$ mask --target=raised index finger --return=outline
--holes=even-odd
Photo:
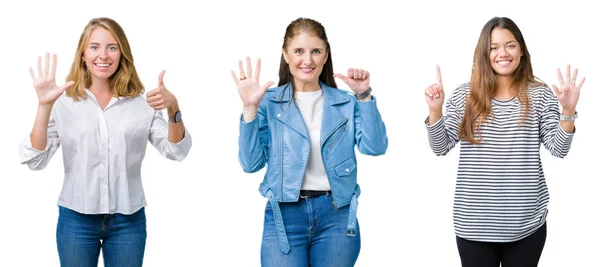
[[[443,87],[442,85],[442,81],[440,68],[439,65],[436,65],[436,80],[437,84],[441,87]]]

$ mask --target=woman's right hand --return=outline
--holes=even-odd
[[[238,62],[239,66],[240,78],[238,78],[233,70],[231,72],[232,77],[236,85],[245,109],[248,108],[253,108],[257,109],[260,102],[266,91],[270,86],[274,84],[272,81],[268,82],[261,87],[259,84],[259,78],[261,67],[261,60],[257,58],[256,67],[256,71],[253,76],[250,57],[247,57],[246,60],[246,74],[244,71],[243,64],[241,60]]]
[[[52,106],[54,103],[62,94],[67,88],[74,84],[74,81],[69,81],[63,85],[59,87],[56,85],[55,78],[57,62],[57,56],[54,54],[52,58],[53,62],[52,64],[52,68],[50,68],[50,54],[46,52],[45,59],[45,64],[42,70],[42,59],[40,55],[38,58],[38,74],[37,78],[31,66],[29,69],[39,101],[39,105],[46,106]]]
[[[441,115],[444,98],[444,93],[441,76],[441,72],[439,67],[440,66],[436,65],[436,83],[430,85],[425,91],[425,95],[426,101],[429,107],[430,112],[439,112]]]

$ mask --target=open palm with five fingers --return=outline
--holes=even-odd
[[[345,82],[356,95],[365,91],[369,88],[370,84],[370,75],[368,71],[361,69],[353,68],[349,68],[347,72],[347,76],[340,74],[334,74],[333,77],[338,78]]]
[[[231,72],[232,77],[237,87],[238,92],[243,103],[244,107],[249,108],[247,107],[257,108],[260,102],[266,91],[266,90],[275,83],[271,81],[261,86],[259,83],[259,78],[261,67],[261,59],[257,59],[256,65],[256,69],[254,74],[251,65],[251,61],[249,57],[246,58],[246,71],[244,71],[242,60],[238,61],[240,76],[239,80],[238,78],[233,70]]]
[[[36,77],[36,75],[31,67],[29,69],[34,85],[38,98],[40,105],[53,105],[56,100],[60,97],[67,88],[74,84],[74,81],[69,81],[60,87],[56,85],[56,78],[57,56],[55,55],[52,56],[52,64],[50,68],[50,54],[46,52],[45,59],[44,68],[42,68],[42,59],[40,55],[38,58],[38,73]]]
[[[557,69],[557,72],[560,88],[555,85],[552,86],[560,104],[565,112],[573,114],[576,110],[576,106],[579,98],[581,88],[586,78],[582,78],[578,85],[576,84],[577,80],[578,68],[575,69],[572,76],[571,73],[570,65],[566,65],[566,74],[564,80],[560,69]]]
[[[425,98],[429,108],[432,111],[436,111],[441,112],[445,96],[442,83],[441,72],[439,66],[436,66],[436,83],[430,85],[425,91]]]

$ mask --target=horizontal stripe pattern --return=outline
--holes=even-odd
[[[483,143],[475,144],[464,141],[460,142],[460,152],[454,202],[454,224],[456,233],[459,237],[470,240],[486,242],[511,242],[519,240],[534,232],[545,223],[549,198],[540,156],[541,143],[554,156],[565,157],[569,151],[573,135],[565,132],[560,126],[560,111],[557,99],[548,86],[531,86],[528,90],[531,111],[520,125],[521,106],[517,98],[505,101],[492,99],[492,113],[480,129]],[[429,118],[425,120],[431,150],[438,156],[445,155],[459,142],[458,129],[464,113],[465,102],[470,92],[469,83],[460,86],[451,93],[446,103],[446,115],[433,125],[429,125]]]

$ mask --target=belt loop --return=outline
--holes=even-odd
[[[357,210],[358,202],[356,193],[353,193],[350,204],[349,208],[349,212],[347,228],[347,236],[348,236],[352,237],[357,235]]]
[[[277,201],[274,196],[274,195],[269,188],[265,195],[268,199],[271,204],[274,217],[275,223],[276,228],[281,250],[283,254],[288,254],[290,250],[290,246],[287,237],[280,208]]]

